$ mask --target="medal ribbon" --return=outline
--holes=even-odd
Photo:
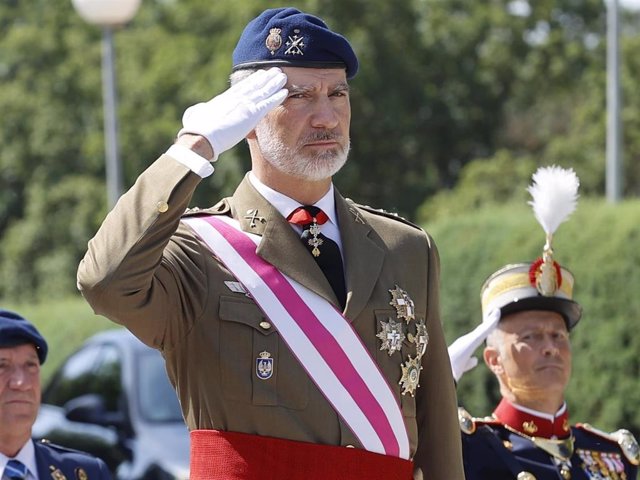
[[[327,399],[367,450],[377,453],[409,459],[409,441],[401,410],[393,392],[366,348],[350,324],[333,305],[281,272],[256,254],[256,247],[261,237],[241,231],[237,222],[229,217],[206,216],[183,219],[198,235],[247,289],[260,308],[275,326],[289,347]]]

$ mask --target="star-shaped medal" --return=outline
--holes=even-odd
[[[404,333],[402,331],[402,324],[393,320],[394,319],[388,318],[389,322],[382,321],[380,332],[376,335],[382,342],[380,350],[387,350],[389,357],[396,351],[400,351],[405,337]]]
[[[399,319],[404,318],[408,325],[410,321],[415,319],[415,312],[414,303],[407,293],[396,284],[395,289],[389,290],[392,295],[391,305],[396,308],[397,316]]]
[[[413,398],[419,385],[419,377],[422,367],[420,364],[420,357],[418,356],[412,359],[410,355],[405,363],[401,364],[402,372],[402,377],[398,383],[403,387],[402,395],[409,393]]]

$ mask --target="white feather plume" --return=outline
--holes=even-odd
[[[527,189],[533,200],[528,202],[532,207],[536,218],[548,235],[552,235],[561,223],[565,221],[576,208],[578,195],[579,180],[573,169],[566,169],[557,166],[541,167],[532,175],[533,182]]]

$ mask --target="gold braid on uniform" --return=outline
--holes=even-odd
[[[540,437],[529,436],[513,428],[506,424],[502,424],[503,427],[511,432],[529,440],[530,441],[539,448],[556,458],[562,461],[568,461],[573,453],[575,440],[572,433],[567,439],[548,439]]]

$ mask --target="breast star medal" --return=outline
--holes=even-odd
[[[410,333],[408,336],[408,340],[416,345],[416,350],[418,357],[422,357],[426,351],[426,349],[429,340],[429,336],[427,332],[426,325],[424,319],[420,319],[416,324],[416,334],[414,335]]]
[[[376,335],[382,342],[380,350],[387,350],[389,357],[396,351],[400,351],[405,337],[404,333],[402,331],[402,324],[393,320],[390,317],[388,322],[381,321],[381,325],[380,332]]]
[[[407,293],[397,285],[396,285],[394,289],[388,291],[392,294],[392,299],[390,303],[396,310],[398,319],[404,319],[409,324],[411,320],[415,320],[415,312],[414,303]]]
[[[406,395],[408,393],[414,398],[419,382],[420,371],[422,368],[419,355],[412,359],[410,355],[405,363],[401,364],[402,372],[402,376],[399,383],[403,389],[402,395]]]

